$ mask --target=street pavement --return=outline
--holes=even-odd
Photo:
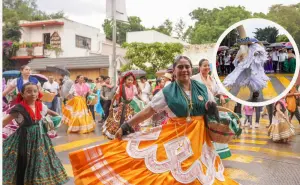
[[[229,146],[232,152],[232,156],[222,161],[226,169],[224,173],[244,185],[296,185],[300,184],[300,127],[297,120],[292,121],[297,131],[297,135],[293,137],[292,141],[287,144],[274,143],[268,139],[266,126],[268,123],[267,116],[260,120],[260,128],[254,129],[244,128],[241,136],[230,143]],[[101,125],[98,124],[95,132],[87,134],[66,134],[66,126],[62,125],[58,131],[59,137],[52,140],[56,153],[61,160],[71,180],[66,184],[70,185],[74,184],[74,180],[72,170],[68,156],[70,152],[83,148],[107,142],[109,141],[101,135]]]
[[[264,99],[267,100],[272,99],[276,97],[282,93],[289,85],[292,80],[294,74],[283,74],[277,73],[275,74],[267,74],[267,75],[270,79],[270,80],[267,84],[267,86],[262,90]],[[243,89],[242,87],[237,95],[238,98],[244,100],[248,100],[250,96],[250,91],[248,87],[244,87]],[[226,78],[223,76],[219,76],[220,80],[222,81]],[[228,88],[227,88],[228,90],[230,89]]]

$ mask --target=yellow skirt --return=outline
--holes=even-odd
[[[84,134],[82,133],[88,133],[94,131],[94,130],[96,126],[92,116],[87,107],[85,99],[82,97],[76,96],[67,102],[66,106],[63,107],[63,112],[62,110],[63,116],[63,121],[67,126],[68,124],[68,128],[67,132],[70,133],[72,132]]]
[[[149,131],[145,132],[137,132],[124,137],[121,141],[116,139],[104,144],[76,151],[69,154],[70,159],[73,169],[75,184],[79,185],[92,184],[114,184],[118,185],[122,184],[149,185],[189,184],[198,185],[203,184],[212,185],[234,185],[238,183],[229,178],[224,176],[224,168],[220,159],[213,147],[206,130],[203,117],[193,117],[191,123],[187,125],[186,119],[181,118],[169,119],[168,124],[153,128]]]

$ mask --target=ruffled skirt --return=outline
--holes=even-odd
[[[113,184],[117,185],[126,184],[144,185],[157,184],[161,185],[174,184],[202,184],[209,185],[213,184],[218,185],[224,184],[231,185],[239,184],[224,175],[224,168],[222,162],[217,154],[207,133],[203,117],[193,117],[191,123],[186,123],[186,118],[176,118],[169,119],[168,124],[153,128],[146,132],[138,132],[129,135],[121,140],[114,140],[104,144],[82,149],[78,151],[73,152],[69,155],[73,170],[76,185],[91,184]]]

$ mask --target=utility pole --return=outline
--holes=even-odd
[[[112,0],[112,12],[113,10],[112,14],[113,28],[113,52],[112,57],[113,73],[113,83],[116,87],[117,83],[117,70],[116,53],[116,32],[117,34],[116,28],[117,30],[116,21],[116,0]]]

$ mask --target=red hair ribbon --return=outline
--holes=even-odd
[[[122,78],[121,78],[119,86],[119,93],[117,97],[117,101],[118,100],[122,97],[123,88],[123,84],[125,83],[127,77],[132,76],[134,80],[133,83],[133,85],[136,85],[136,79],[133,73],[131,72],[126,73]]]

